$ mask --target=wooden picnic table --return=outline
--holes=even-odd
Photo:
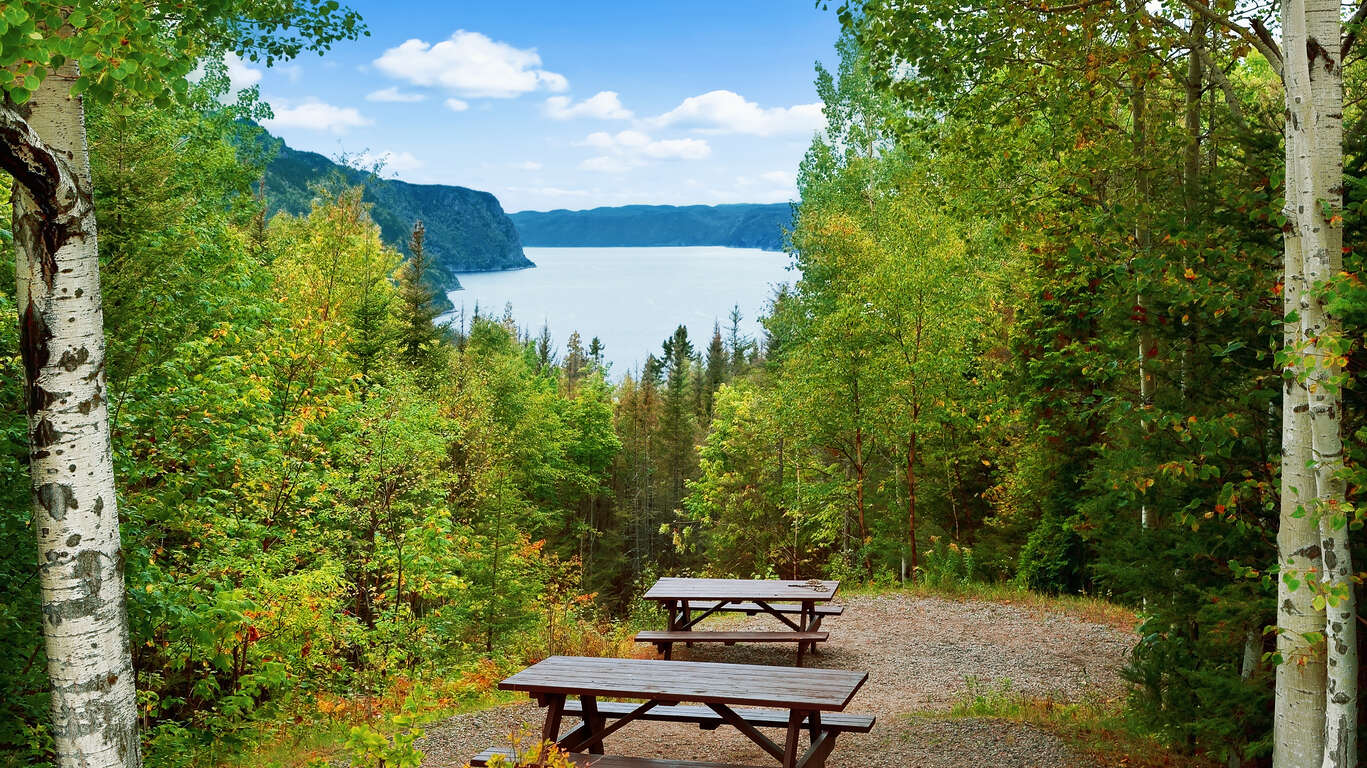
[[[842,713],[867,678],[867,673],[842,670],[674,661],[556,656],[542,661],[499,683],[499,689],[526,692],[547,710],[541,737],[572,753],[603,754],[605,738],[636,719],[694,722],[707,729],[723,724],[734,726],[786,768],[822,768],[840,732],[869,732],[874,718]],[[675,761],[653,761],[634,758],[604,758],[601,763],[644,766],[686,764]],[[781,745],[759,731],[760,727],[786,727],[786,738]],[[561,720],[567,713],[581,718],[580,724],[561,735]],[[808,749],[799,755],[800,734],[808,732]],[[630,699],[641,703],[598,702],[600,697]],[[577,706],[567,707],[567,697],[578,697]],[[774,708],[765,710],[735,709],[748,706]],[[683,702],[698,702],[702,707],[683,706]]]
[[[840,582],[832,580],[762,580],[665,577],[658,580],[643,597],[663,605],[668,615],[668,628],[662,632],[642,632],[636,636],[637,641],[655,643],[668,659],[674,642],[720,642],[730,645],[736,642],[796,642],[798,646],[797,662],[800,667],[806,649],[816,652],[816,643],[826,641],[828,634],[818,631],[823,617],[840,614],[841,607],[824,605],[834,599]],[[699,632],[694,629],[702,620],[718,612],[766,613],[787,626],[789,631],[769,632]]]

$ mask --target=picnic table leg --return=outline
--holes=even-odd
[[[542,732],[541,739],[543,744],[555,744],[558,740],[566,696],[562,694],[544,694],[547,701],[547,710]]]
[[[580,699],[583,719],[588,726],[591,734],[598,734],[604,729],[605,719],[599,713],[595,696],[581,695]],[[600,739],[591,743],[588,749],[589,754],[604,754],[604,744]]]
[[[803,724],[809,713],[795,709],[790,712],[786,738],[782,768],[796,768],[798,759],[798,746]]]
[[[667,601],[665,605],[668,613],[668,620],[667,629],[670,631],[676,631],[678,627],[677,610],[677,606],[676,602],[671,600],[672,601]]]
[[[684,600],[682,604],[682,625],[687,627],[691,620],[692,609],[689,600]],[[687,648],[692,648],[694,644],[690,642],[685,644]]]
[[[821,621],[821,617],[817,614],[815,601],[803,601],[802,607],[803,619],[801,623],[805,631],[818,631]],[[813,642],[809,647],[810,651],[813,656],[818,655],[817,643]]]

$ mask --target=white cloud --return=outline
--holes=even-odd
[[[766,136],[785,133],[810,133],[824,127],[821,103],[802,104],[787,108],[779,107],[764,108],[731,91],[715,90],[700,95],[687,98],[677,107],[649,121],[651,125],[690,128],[706,133],[737,133]]]
[[[367,101],[380,102],[411,103],[426,100],[425,94],[400,91],[396,86],[370,92],[366,97]]]
[[[394,174],[413,171],[423,167],[423,163],[408,151],[395,152],[389,149],[381,152],[372,152],[368,151],[347,158],[347,164],[355,168],[365,171],[376,169],[376,173],[387,174]]]
[[[625,173],[640,163],[618,156],[601,155],[586,159],[579,164],[579,168],[589,171],[609,173]]]
[[[302,69],[298,64],[279,66],[272,68],[278,71],[286,77],[290,83],[298,83],[303,75]]]
[[[511,164],[512,167],[520,170],[531,171],[538,171],[543,168],[542,164],[539,162],[529,160]]]
[[[358,112],[354,107],[340,107],[315,100],[310,100],[293,107],[273,107],[274,118],[262,121],[266,127],[273,130],[282,127],[324,131],[340,134],[345,132],[351,128],[369,126],[374,122]]]
[[[589,170],[609,170],[618,173],[627,168],[644,164],[645,159],[699,160],[708,157],[712,147],[704,140],[695,138],[655,140],[643,132],[627,129],[614,134],[606,132],[595,132],[586,137],[583,144],[607,154],[584,162],[580,167]]]
[[[444,101],[447,108],[454,112],[462,112],[468,110],[469,106],[468,102],[454,98],[449,98]]]
[[[263,74],[262,70],[251,66],[235,53],[229,52],[224,55],[224,62],[227,68],[232,90],[234,92],[256,85],[261,81]]]
[[[541,60],[534,48],[519,49],[476,32],[458,30],[448,39],[434,44],[414,38],[384,52],[374,63],[379,70],[394,78],[419,86],[442,87],[459,96],[470,98],[510,98],[538,90],[561,92],[568,89],[568,81],[563,75],[541,69]]]
[[[760,176],[761,179],[774,184],[783,185],[790,185],[795,183],[795,174],[788,171],[778,170],[762,173]]]
[[[708,143],[704,140],[692,138],[652,141],[641,148],[643,153],[649,157],[661,159],[680,159],[695,160],[704,158],[710,155],[711,149]]]
[[[572,103],[572,98],[565,96],[554,96],[547,99],[545,105],[547,115],[556,120],[567,120],[584,117],[603,120],[616,119],[629,119],[633,117],[633,113],[622,105],[619,94],[613,91],[601,91],[593,96],[577,103]]]

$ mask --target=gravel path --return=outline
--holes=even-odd
[[[811,665],[869,671],[869,678],[847,710],[878,715],[878,723],[870,735],[849,734],[841,738],[826,765],[833,768],[1097,768],[1094,763],[1073,754],[1055,736],[1032,726],[990,719],[937,719],[931,716],[906,717],[906,713],[943,710],[978,686],[979,690],[1007,686],[1015,693],[1072,700],[1089,691],[1107,694],[1120,690],[1119,671],[1135,639],[1130,633],[1063,614],[1014,605],[985,602],[961,602],[893,593],[845,598],[846,612],[822,624],[831,636]],[[639,722],[608,738],[608,751],[615,754],[735,762],[767,767],[774,761],[732,728],[706,732],[689,725]],[[461,715],[429,727],[419,746],[426,753],[425,768],[460,768],[469,757],[487,747],[505,742],[505,735],[525,723],[540,728],[540,709],[529,703]],[[675,659],[792,665],[794,651],[785,645],[781,648],[765,646],[676,646]],[[761,616],[730,622],[738,628],[772,628],[773,619]]]

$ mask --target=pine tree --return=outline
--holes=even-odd
[[[583,347],[581,337],[578,331],[573,331],[567,343],[567,351],[563,366],[566,385],[566,395],[569,399],[574,397],[579,380],[583,378],[589,359],[586,355]]]
[[[410,244],[410,256],[402,265],[397,276],[399,301],[396,310],[400,327],[399,344],[403,360],[411,366],[420,367],[430,362],[432,350],[436,348],[441,336],[441,330],[434,323],[440,312],[435,300],[439,293],[425,278],[430,263],[425,251],[425,227],[420,219],[413,226]]]
[[[667,483],[665,501],[668,510],[676,509],[684,494],[684,482],[688,473],[694,445],[694,409],[689,390],[691,369],[693,365],[693,346],[688,337],[687,326],[679,325],[671,337],[663,342],[661,362],[665,379],[660,426],[662,440],[664,444],[663,457]]]
[[[604,354],[605,346],[598,336],[594,336],[591,340],[589,347],[589,356],[595,366],[601,369],[604,363]]]
[[[726,378],[728,362],[719,323],[714,325],[714,331],[707,355],[705,388],[704,393],[704,416],[710,420],[714,410],[715,396],[718,389]],[[733,312],[738,313],[738,308],[733,308]]]
[[[738,304],[733,306],[729,314],[729,332],[726,346],[729,353],[730,376],[734,377],[740,374],[745,366],[752,341],[742,333],[740,328],[743,317]]]
[[[544,323],[535,343],[535,348],[538,372],[544,372],[556,363],[553,345],[553,339],[548,324]]]

